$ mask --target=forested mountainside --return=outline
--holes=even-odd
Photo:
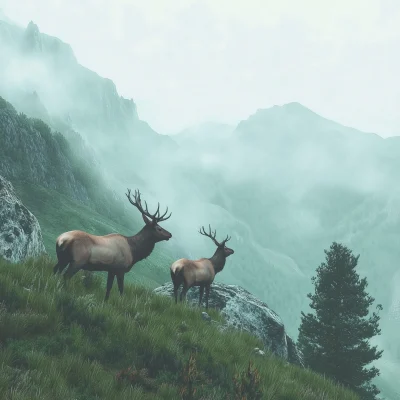
[[[119,214],[122,221],[125,207],[118,203],[117,197],[111,190],[105,187],[100,175],[96,173],[97,165],[77,133],[73,139],[74,149],[60,132],[53,132],[48,125],[40,119],[27,117],[24,113],[18,113],[13,106],[0,96],[0,139],[1,143],[0,152],[0,174],[12,181],[22,181],[55,190],[87,205],[89,204],[98,211],[115,217]],[[85,157],[79,157],[78,145],[81,145],[80,153],[85,153]]]

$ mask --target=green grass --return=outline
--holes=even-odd
[[[50,256],[55,257],[55,240],[61,233],[72,230],[82,230],[95,235],[103,235],[116,232],[126,235],[133,235],[141,229],[141,225],[135,223],[134,217],[135,209],[132,210],[132,220],[126,222],[126,226],[116,223],[92,209],[53,190],[25,182],[13,181],[13,185],[18,196],[26,207],[34,214],[40,223],[45,247]],[[140,283],[150,288],[154,288],[170,280],[169,267],[174,260],[165,250],[164,243],[159,243],[149,257],[137,264],[125,278],[128,281]]]
[[[39,399],[87,400],[102,399],[113,400],[180,399],[179,391],[183,384],[182,374],[192,353],[195,360],[195,369],[189,368],[196,390],[195,399],[233,399],[233,378],[237,372],[245,370],[250,360],[258,371],[263,399],[302,400],[357,400],[356,396],[309,371],[290,365],[272,356],[254,357],[251,350],[261,345],[257,338],[237,331],[220,332],[217,327],[202,320],[200,310],[179,304],[175,305],[171,299],[156,295],[142,286],[127,285],[125,294],[121,297],[114,291],[107,304],[103,302],[104,286],[97,276],[91,281],[75,278],[70,281],[66,291],[61,277],[52,275],[53,259],[44,258],[28,260],[21,264],[13,264],[0,260],[0,369],[0,399],[18,400]],[[213,319],[221,321],[221,316],[215,311],[209,310]],[[130,376],[131,381],[116,378],[118,374]],[[120,372],[131,367],[130,372]]]

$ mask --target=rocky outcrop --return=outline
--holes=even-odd
[[[227,285],[220,283],[214,283],[210,292],[209,303],[209,307],[218,309],[225,318],[228,325],[248,332],[260,338],[266,348],[276,355],[294,364],[303,366],[301,355],[292,339],[286,334],[284,325],[280,317],[263,302],[244,289],[239,286],[233,285]],[[167,283],[157,288],[153,292],[162,295],[173,295],[173,288],[172,283]],[[190,303],[197,304],[199,297],[199,292],[198,288],[191,288],[187,294],[187,298]]]
[[[13,187],[9,181],[0,176],[0,256],[12,262],[18,262],[23,260],[28,257],[37,256],[45,252],[40,225],[36,218],[22,203],[16,196]]]

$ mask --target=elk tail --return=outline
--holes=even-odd
[[[56,245],[56,249],[57,253],[59,252],[63,252],[67,247],[69,243],[69,242],[66,238],[62,238],[61,236],[61,238],[57,240]]]
[[[179,264],[177,265],[172,265],[170,269],[171,278],[174,284],[178,283],[181,279],[183,274],[183,266]]]
[[[68,255],[67,257],[66,251],[70,245],[72,241],[68,237],[61,235],[56,241],[56,253],[59,260],[60,261],[67,261]]]

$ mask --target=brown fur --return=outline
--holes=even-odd
[[[145,225],[140,232],[133,236],[127,237],[120,234],[114,233],[103,236],[98,236],[77,230],[66,232],[60,235],[56,241],[56,250],[58,261],[54,268],[54,273],[61,273],[68,266],[64,275],[65,279],[73,277],[79,270],[96,271],[108,271],[107,287],[105,301],[108,299],[115,277],[116,277],[120,293],[122,296],[124,284],[124,275],[131,270],[134,264],[149,256],[157,242],[170,239],[173,235],[158,225],[158,222],[169,219],[159,215],[159,206],[155,215],[150,215],[147,209],[142,209],[139,191],[135,193],[135,201],[130,199],[130,190],[127,195],[130,202],[141,211]]]
[[[180,296],[180,301],[186,298],[187,291],[194,286],[199,286],[200,288],[199,307],[201,304],[205,288],[206,292],[206,309],[208,309],[208,303],[210,287],[214,280],[216,274],[222,271],[227,257],[235,252],[233,250],[225,246],[225,243],[228,239],[220,243],[216,242],[215,237],[211,237],[218,247],[214,254],[211,258],[203,258],[196,260],[190,260],[185,258],[177,260],[171,265],[170,270],[171,277],[174,287],[174,293],[175,301],[177,304],[178,291],[180,286],[183,285],[183,286]]]

